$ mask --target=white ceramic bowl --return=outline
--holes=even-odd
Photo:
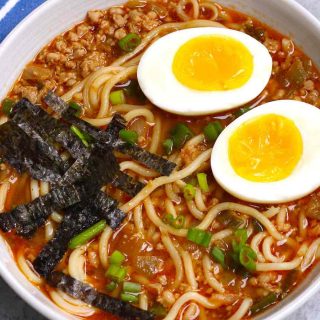
[[[88,10],[105,8],[123,2],[118,0],[49,0],[31,14],[21,23],[14,30],[0,46],[0,100],[6,95],[21,72],[23,68],[37,53],[44,46],[57,35],[68,29],[83,19]],[[306,52],[320,68],[320,57],[319,53],[320,43],[320,22],[302,7],[292,0],[218,0],[221,4],[254,16],[283,33],[293,38],[297,44]],[[60,320],[75,319],[75,317],[68,315],[59,309],[45,296],[36,288],[28,282],[18,269],[4,240],[0,238],[0,274],[7,283],[27,302],[46,317],[52,320]],[[273,308],[256,318],[258,320],[277,320],[282,319],[304,303],[309,298],[313,296],[320,287],[320,266],[317,266],[306,278],[302,284],[286,299]]]

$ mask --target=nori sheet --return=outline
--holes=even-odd
[[[0,126],[0,155],[2,159],[13,167],[20,173],[27,171],[34,178],[40,180],[51,182],[55,182],[62,178],[63,173],[60,168],[47,157],[41,153],[36,142],[28,137],[24,131],[11,121],[8,121]]]
[[[145,165],[147,167],[155,170],[161,174],[167,176],[171,174],[176,165],[176,164],[155,154],[153,154],[143,149],[138,146],[123,142],[119,138],[119,131],[127,126],[125,120],[120,114],[115,114],[111,122],[108,126],[106,131],[99,130],[83,120],[75,116],[75,111],[71,108],[59,97],[50,91],[45,98],[45,102],[58,113],[68,122],[76,126],[83,131],[91,135],[102,147],[105,145],[113,148],[129,156]]]
[[[141,191],[145,185],[145,184],[140,182],[136,180],[132,177],[120,171],[119,170],[112,182],[112,185],[127,193],[129,195],[133,197]]]
[[[112,229],[118,228],[126,215],[122,211],[117,208],[117,201],[100,191],[94,199],[88,202],[81,202],[66,209],[64,217],[55,234],[53,239],[47,243],[33,263],[35,269],[40,275],[45,276],[50,274],[63,257],[68,248],[68,244],[72,238],[104,218]]]
[[[61,290],[72,297],[80,300],[92,306],[100,309],[117,316],[123,319],[132,320],[153,320],[155,317],[151,312],[140,309],[128,303],[99,292],[91,286],[87,284],[81,282],[61,272],[54,272],[49,275],[47,279],[49,284],[50,285]]]
[[[22,99],[15,105],[11,114],[12,120],[15,123],[32,139],[36,142],[38,150],[45,155],[55,163],[60,169],[63,172],[67,170],[70,164],[62,159],[58,151],[54,145],[54,140],[50,134],[53,130],[54,132],[58,126],[55,119],[51,118],[49,124],[44,116],[45,112],[38,107],[32,104],[26,99]],[[52,123],[54,126],[52,129]]]

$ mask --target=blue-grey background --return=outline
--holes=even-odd
[[[0,320],[45,320],[45,318],[41,316],[23,301],[5,284],[0,277]],[[20,20],[45,0],[20,0],[8,14],[2,20],[0,19],[0,42]],[[315,296],[293,315],[285,320],[320,320],[320,292]],[[297,0],[317,17],[320,19],[320,0]],[[1,18],[1,9],[10,0],[0,0],[0,16]],[[106,0],[106,7],[108,1]],[[320,53],[320,47],[319,49],[319,55]]]

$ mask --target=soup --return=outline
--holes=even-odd
[[[307,181],[303,181],[295,194],[289,187],[275,201],[263,188],[269,183],[290,179],[305,163],[311,167],[304,154],[310,144],[299,121],[290,122],[295,105],[285,114],[266,118],[257,113],[278,100],[285,99],[320,107],[318,72],[312,62],[291,40],[255,19],[209,1],[147,1],[137,0],[101,11],[90,11],[85,21],[55,39],[27,66],[2,104],[0,135],[1,173],[0,200],[1,207],[0,228],[22,273],[60,308],[73,315],[94,320],[123,318],[134,319],[249,319],[286,298],[318,261],[320,229],[318,224],[320,205],[319,191]],[[265,47],[272,58],[272,72],[267,84],[249,101],[214,111],[217,106],[207,105],[214,110],[201,115],[182,110],[176,114],[165,111],[171,104],[157,105],[153,98],[163,80],[143,82],[139,75],[149,51],[168,35],[180,30],[197,28],[201,42],[206,31],[225,27],[243,33]],[[250,182],[248,189],[234,183],[232,189],[223,179],[227,172],[219,155],[218,145],[228,141],[231,153],[227,159],[235,169],[241,159],[247,164],[253,156],[239,147],[246,138],[255,139],[256,127],[241,130],[255,113],[252,119],[259,122],[260,136],[271,136],[269,123],[277,123],[288,132],[286,143],[277,146],[278,158],[267,161],[271,168],[289,169],[273,178],[269,170],[262,178],[250,170],[255,166],[241,167],[238,176]],[[226,93],[244,87],[256,66],[250,51],[244,60],[249,65],[246,79],[218,90]],[[192,82],[191,93],[202,95],[209,89]],[[177,59],[177,74],[185,69],[178,64],[191,49],[187,48]],[[188,74],[175,80],[185,87],[189,86]],[[164,69],[166,51],[157,51],[162,58],[159,70]],[[295,149],[293,160],[282,166],[287,157]],[[170,86],[172,98],[179,92],[178,87]],[[278,136],[282,131],[275,129],[273,135],[277,141]],[[229,95],[219,101],[232,100],[235,95]],[[219,86],[214,77],[205,79]],[[213,147],[216,156],[209,165]],[[264,154],[271,153],[267,142]],[[246,51],[234,40],[233,45]],[[228,58],[223,71],[231,64]],[[260,187],[264,191],[260,194],[255,193]],[[267,157],[261,156],[258,161],[265,161]],[[200,71],[200,79],[207,74]],[[229,56],[239,57],[232,51]],[[229,129],[231,139],[226,138]]]

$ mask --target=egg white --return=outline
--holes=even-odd
[[[222,188],[236,197],[243,200],[258,203],[282,203],[287,202],[301,198],[316,190],[320,185],[320,110],[313,106],[302,102],[291,100],[281,100],[268,103],[256,108],[241,116],[227,127],[218,138],[214,146],[211,159],[211,164],[213,175]],[[248,120],[266,114],[274,114],[281,115],[290,119],[295,123],[301,134],[303,142],[303,151],[301,159],[291,174],[286,178],[282,180],[274,182],[252,182],[241,177],[235,172],[230,163],[228,154],[229,140],[231,136],[239,126]]]
[[[169,34],[161,38],[152,44],[146,51],[142,57],[138,67],[137,76],[141,89],[151,102],[162,109],[176,114],[187,115],[202,115],[215,113],[231,109],[244,104],[257,97],[263,90],[267,84],[271,75],[272,69],[272,59],[267,49],[259,42],[245,33],[225,28],[207,27],[202,28],[195,28],[177,31]],[[178,81],[173,73],[172,68],[173,61],[176,53],[181,46],[189,40],[202,35],[224,35],[235,39],[242,43],[250,52],[253,57],[253,72],[249,80],[240,88],[224,91],[203,91],[191,89],[185,86]]]

